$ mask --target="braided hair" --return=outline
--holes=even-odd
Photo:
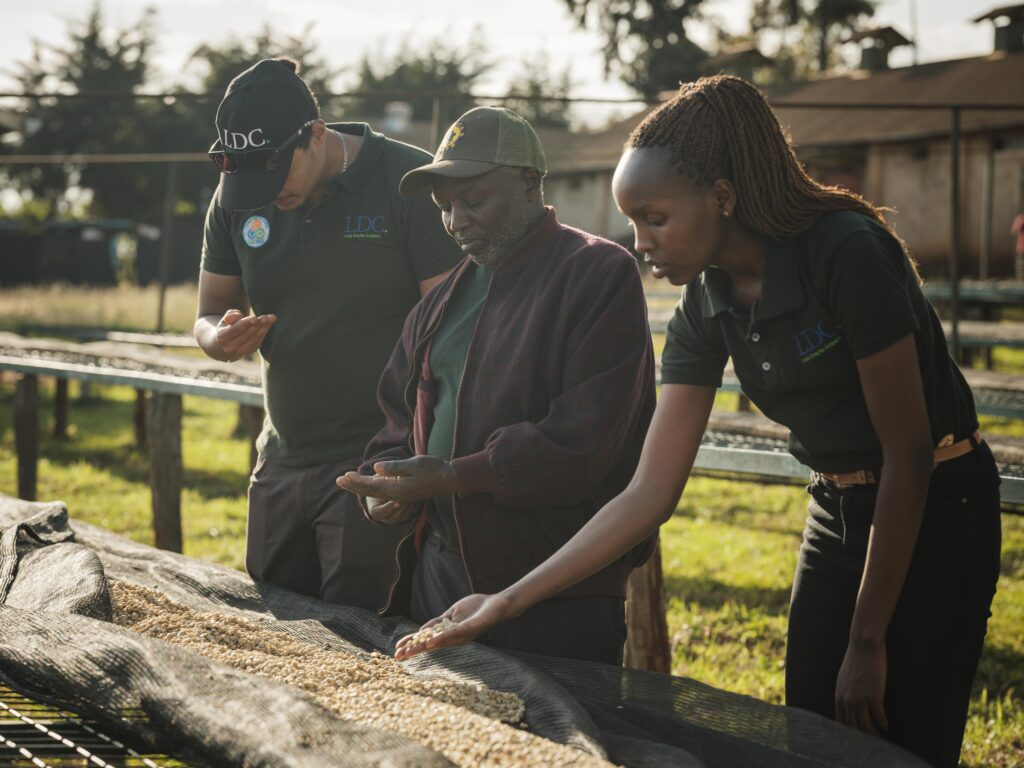
[[[626,143],[627,148],[671,147],[671,166],[687,180],[701,188],[709,188],[718,178],[731,180],[736,191],[737,202],[734,213],[739,223],[754,233],[780,240],[793,237],[810,228],[821,215],[832,211],[853,210],[872,218],[891,231],[880,209],[858,195],[840,187],[823,185],[810,177],[796,157],[790,140],[759,90],[744,80],[733,76],[713,76],[682,84],[677,95],[647,116],[633,131]]]

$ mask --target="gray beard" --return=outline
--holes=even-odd
[[[490,238],[487,246],[482,252],[468,256],[472,261],[480,266],[491,269],[499,265],[525,236],[531,224],[532,214],[526,205],[520,205],[509,210],[500,229]]]

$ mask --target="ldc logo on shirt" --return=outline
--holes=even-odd
[[[815,325],[799,332],[792,337],[801,363],[806,363],[820,356],[840,343],[841,337],[838,331],[829,320],[822,320]]]
[[[381,239],[387,232],[385,217],[381,215],[374,216],[359,215],[355,216],[345,216],[343,224],[343,239]]]

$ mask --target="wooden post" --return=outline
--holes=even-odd
[[[146,391],[141,389],[135,389],[136,397],[134,411],[134,428],[136,444],[140,449],[147,450],[147,404]]]
[[[643,567],[633,570],[627,585],[626,613],[627,617],[627,639],[625,651],[624,665],[630,668],[669,674],[671,670],[671,654],[667,631],[666,608],[661,559],[660,541],[649,561]]]
[[[440,95],[435,94],[432,103],[431,132],[431,147],[436,149],[439,145],[445,134],[446,126],[446,122],[442,113],[443,105],[443,101]]]
[[[181,495],[183,476],[181,437],[182,399],[180,395],[152,393],[147,401],[149,468],[152,502],[153,524],[156,548],[182,552]]]
[[[58,377],[55,382],[56,384],[54,404],[54,416],[53,437],[56,439],[67,439],[68,415],[68,391],[69,383],[66,378]]]
[[[18,496],[24,500],[35,501],[37,497],[38,433],[38,376],[25,374],[19,377],[16,386],[14,405],[14,418],[18,482]]]
[[[156,331],[159,333],[164,331],[165,297],[169,276],[172,257],[172,241],[173,213],[177,179],[178,163],[169,163],[167,170],[163,211],[159,258],[159,286],[158,313]]]

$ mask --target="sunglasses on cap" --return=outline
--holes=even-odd
[[[207,153],[221,174],[237,174],[243,165],[248,165],[264,172],[272,172],[277,168],[280,162],[281,154],[287,150],[300,139],[306,129],[316,123],[318,119],[313,119],[302,125],[295,133],[276,148],[259,147],[254,149],[239,151],[228,151],[224,149],[222,141],[219,137]]]

